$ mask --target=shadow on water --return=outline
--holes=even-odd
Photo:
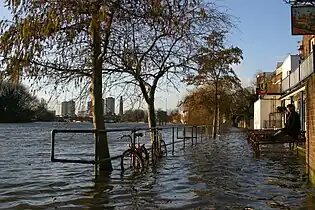
[[[182,144],[176,144],[174,156],[170,152],[155,168],[148,168],[143,171],[125,171],[115,170],[110,174],[101,174],[93,180],[93,166],[70,164],[50,163],[49,158],[49,131],[43,131],[41,137],[33,134],[33,138],[38,141],[23,139],[22,133],[19,137],[14,137],[21,144],[19,149],[14,148],[7,152],[15,144],[6,136],[12,133],[11,129],[6,135],[4,128],[0,133],[4,140],[0,142],[0,170],[0,209],[89,209],[231,209],[244,209],[248,207],[255,209],[315,209],[315,192],[308,184],[304,172],[303,160],[299,159],[295,153],[282,146],[267,148],[262,152],[259,158],[255,158],[254,154],[246,139],[246,134],[241,132],[232,132],[224,134],[215,140],[206,140],[191,147],[189,141],[184,148]],[[71,149],[64,148],[61,152],[73,152],[79,147],[80,155],[90,152],[89,148],[94,142],[86,143],[88,136],[83,139],[76,139],[75,144],[71,143]],[[125,142],[120,143],[112,140],[110,148],[118,153],[123,151]],[[66,140],[59,140],[63,148],[68,144]],[[118,168],[119,161],[113,161],[114,168]],[[41,126],[32,129],[44,130]],[[118,139],[113,135],[111,139]]]

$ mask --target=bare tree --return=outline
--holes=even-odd
[[[139,7],[136,18],[131,19],[127,19],[123,22],[120,22],[121,26],[112,31],[112,37],[117,42],[111,42],[110,51],[108,59],[110,62],[103,66],[105,72],[115,72],[121,75],[127,75],[127,77],[123,77],[125,83],[137,87],[141,92],[148,106],[149,127],[156,127],[155,98],[156,91],[161,85],[162,77],[168,83],[176,87],[176,82],[182,80],[184,76],[190,72],[192,67],[192,60],[198,56],[200,47],[205,40],[201,38],[220,28],[229,28],[231,23],[228,15],[219,11],[218,7],[213,3],[206,3],[203,1],[195,1],[185,0],[171,1],[156,1],[157,7]]]

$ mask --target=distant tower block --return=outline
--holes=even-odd
[[[109,115],[114,115],[115,113],[115,98],[111,97],[107,97],[109,98],[106,98],[106,114]]]
[[[121,95],[120,100],[119,113],[120,116],[124,115],[123,114],[123,98]]]

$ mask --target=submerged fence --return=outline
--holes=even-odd
[[[54,162],[70,163],[89,164],[94,164],[96,169],[97,169],[99,162],[120,159],[124,150],[128,149],[127,147],[119,147],[122,144],[122,141],[112,141],[123,134],[129,134],[133,131],[149,133],[150,129],[142,127],[136,128],[122,128],[101,130],[87,129],[55,129],[51,131],[51,161]],[[60,158],[56,157],[56,147],[58,140],[56,141],[57,134],[63,134],[80,134],[81,138],[84,134],[85,139],[87,134],[94,135],[94,159],[74,159]],[[175,150],[175,145],[179,143],[183,143],[183,147],[184,149],[189,141],[191,145],[197,144],[198,142],[202,142],[202,140],[208,136],[209,130],[207,126],[190,126],[179,125],[177,126],[169,126],[154,128],[160,130],[161,130],[163,139],[166,143],[166,146],[171,146],[171,151],[173,155]],[[111,154],[110,158],[98,160],[98,152],[100,152],[98,145],[97,138],[100,133],[105,133],[109,138],[112,142],[118,145],[119,149],[117,150],[115,155]],[[150,142],[150,140],[148,141],[150,135],[145,135],[141,142]]]

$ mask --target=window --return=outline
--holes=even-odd
[[[310,42],[310,52],[313,52],[313,45],[315,45],[315,38],[313,37],[312,37],[309,42]]]

